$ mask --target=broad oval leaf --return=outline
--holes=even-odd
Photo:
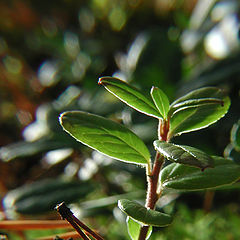
[[[131,86],[125,82],[116,78],[110,77],[103,77],[99,79],[98,84],[100,84],[104,86],[107,90],[129,106],[144,114],[157,118],[162,118],[161,114],[158,111],[153,102],[149,99],[137,89]]]
[[[170,164],[161,171],[160,177],[161,187],[165,188],[188,191],[201,190],[219,187],[233,183],[240,179],[240,165],[234,163],[232,160],[214,156],[214,168],[209,168],[204,171],[199,171],[198,169],[180,164],[174,163]]]
[[[160,89],[156,87],[152,87],[151,91],[151,95],[155,105],[165,120],[166,118],[167,120],[169,108],[169,102],[168,98],[164,92]]]
[[[173,162],[192,166],[201,168],[202,170],[208,167],[212,167],[213,165],[213,158],[202,151],[193,147],[182,145],[178,145],[171,143],[170,143],[163,141],[156,140],[155,142],[154,140],[154,145],[155,149],[161,153],[164,157]]]
[[[170,109],[171,114],[170,123],[170,130],[168,136],[168,138],[179,135],[183,133],[189,132],[201,129],[209,126],[217,121],[224,116],[227,112],[229,108],[230,104],[230,99],[226,96],[224,91],[220,89],[213,87],[206,87],[193,91],[186,95],[180,98],[171,104]]]
[[[118,201],[118,205],[121,210],[134,220],[138,222],[143,225],[156,226],[161,227],[169,225],[172,221],[172,217],[170,215],[166,214],[146,208],[138,203],[130,200],[124,199]]]
[[[126,220],[127,223],[128,233],[131,238],[131,240],[138,240],[140,231],[142,226],[142,225],[138,223],[128,216]],[[146,235],[146,240],[150,238],[152,231],[152,226],[150,226],[148,232],[147,237]]]
[[[139,164],[147,164],[150,159],[150,154],[146,146],[140,138],[131,131],[122,125],[115,122],[111,120],[92,114],[80,111],[71,111],[60,114],[60,122],[64,130],[67,132],[77,140],[86,145],[104,154],[119,160]]]

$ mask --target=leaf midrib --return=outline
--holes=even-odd
[[[145,158],[145,156],[142,156],[144,155],[137,150],[137,149],[130,145],[125,141],[121,138],[120,137],[113,134],[103,127],[101,127],[99,128],[106,132],[110,135],[113,136],[118,139],[125,143],[132,148],[148,162],[148,159]],[[128,133],[127,133],[128,135],[130,134]]]
[[[134,94],[128,90],[125,89],[121,87],[117,86],[119,88],[124,91],[125,91],[132,96],[136,97],[138,99],[134,102],[140,101],[148,106],[151,110],[152,111],[156,113],[152,114],[154,113],[149,113],[145,111],[139,109],[134,106],[125,100],[121,97],[120,97],[112,91],[111,90],[107,88],[107,86],[106,85],[107,90],[126,104],[130,106],[136,110],[140,112],[145,113],[148,115],[156,117],[160,118],[159,117],[161,116],[160,113],[158,115],[158,110],[156,109],[154,105],[146,96],[142,95],[142,96],[144,99],[143,101],[138,95]],[[110,86],[117,87],[114,84],[113,84],[107,83],[109,84],[105,84]]]

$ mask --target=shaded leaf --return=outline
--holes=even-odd
[[[68,135],[64,133],[64,135],[60,134],[51,135],[48,137],[44,137],[38,140],[32,142],[22,141],[4,146],[0,148],[0,158],[4,161],[10,161],[16,158],[30,157],[30,156],[44,152],[58,149],[76,147],[76,141],[75,141]]]
[[[141,228],[141,224],[138,223],[129,217],[128,216],[126,220],[128,229],[128,233],[132,240],[138,240],[139,235]],[[152,228],[150,225],[148,232],[147,237],[146,235],[146,240],[150,238],[152,232]]]
[[[158,110],[155,106],[153,102],[139,91],[139,90],[131,86],[125,82],[113,77],[104,77],[100,78],[98,83],[102,85],[111,93],[117,97],[122,101],[131,107],[137,110],[138,111],[150,116],[158,118],[162,118],[162,117]]]
[[[169,107],[169,102],[168,98],[164,92],[160,89],[156,87],[152,87],[151,91],[151,95],[155,105],[161,114],[164,119],[167,119],[168,115]]]
[[[118,205],[121,210],[134,220],[143,225],[156,226],[161,227],[169,225],[172,221],[172,217],[170,215],[166,214],[146,208],[138,203],[130,200],[124,199],[118,201]]]
[[[161,153],[164,157],[173,162],[184,164],[204,169],[208,167],[212,167],[213,165],[213,159],[208,155],[202,151],[198,149],[188,146],[182,145],[178,145],[170,143],[163,141],[156,140],[155,142],[154,140],[154,145],[155,149]]]
[[[240,151],[232,144],[234,143],[229,143],[225,149],[224,152],[224,156],[233,160],[235,163],[240,164]]]
[[[169,139],[173,136],[179,135],[183,133],[198,130],[206,127],[214,123],[224,116],[227,112],[229,108],[230,104],[230,99],[225,94],[223,90],[213,87],[206,87],[193,91],[186,95],[180,98],[171,104],[170,108],[171,116],[170,120],[170,124]]]
[[[160,178],[161,183],[163,188],[167,188],[181,190],[191,190],[189,191],[197,190],[201,190],[210,188],[214,188],[225,185],[235,183],[240,177],[240,166],[236,164],[231,160],[218,157],[214,156],[214,168],[208,168],[203,171],[199,171],[198,169],[180,164],[174,163],[170,164],[161,171]]]
[[[78,200],[85,197],[86,195],[94,190],[96,186],[92,185],[90,182],[86,182],[82,183],[77,181],[66,181],[55,179],[48,179],[40,181],[30,184],[28,184],[8,192],[3,201],[4,203],[5,211],[8,213],[15,212],[23,214],[37,214],[42,213],[53,210],[56,204],[65,201],[66,203],[70,203]]]
[[[92,148],[97,150],[102,153],[122,161],[134,163],[139,164],[147,164],[150,159],[150,154],[146,146],[140,138],[131,131],[122,125],[115,122],[109,119],[104,118],[99,116],[84,112],[78,111],[72,111],[61,114],[60,118],[60,122],[64,130],[66,131],[77,140],[86,145]]]

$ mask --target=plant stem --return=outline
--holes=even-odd
[[[147,168],[147,180],[148,186],[147,191],[147,195],[145,207],[150,209],[154,209],[157,202],[160,196],[161,195],[157,193],[158,188],[158,184],[159,176],[162,166],[164,162],[164,157],[159,154],[161,153],[157,152],[156,151],[155,162],[154,160],[153,170],[149,169],[149,165]],[[168,141],[169,121],[170,120],[164,120],[160,119],[159,122],[158,131],[159,139],[163,141]],[[140,231],[138,240],[144,240],[146,239],[149,228],[149,226],[142,226]]]
[[[158,182],[159,175],[162,165],[164,161],[164,159],[157,151],[153,168],[151,175],[148,175],[147,178],[148,185],[147,196],[145,207],[150,209],[154,209],[155,207],[155,205],[160,196],[157,194]],[[140,231],[139,238],[137,239],[141,240],[145,240],[149,229],[149,226],[143,226]]]

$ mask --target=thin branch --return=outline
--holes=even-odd
[[[80,228],[81,228],[86,232],[92,236],[97,240],[104,240],[101,236],[89,228],[84,224],[77,218],[75,217],[71,211],[66,205],[63,201],[62,203],[56,206],[56,209],[62,217],[62,218],[67,220],[75,229],[80,235],[84,240],[88,240],[91,238],[89,238],[84,234]]]

